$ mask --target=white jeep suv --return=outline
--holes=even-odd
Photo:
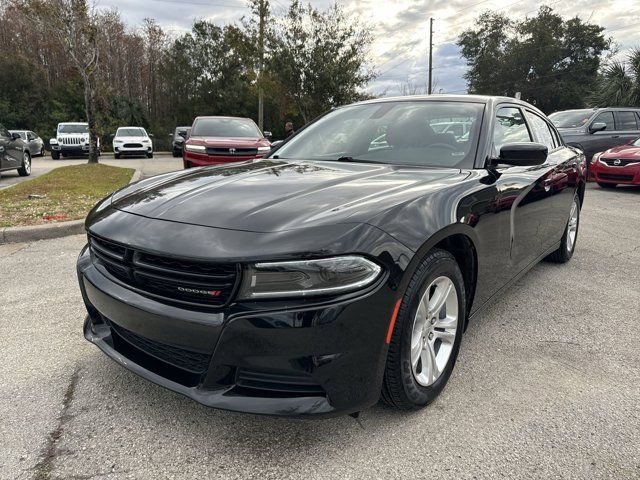
[[[58,124],[56,138],[50,139],[50,146],[52,158],[56,160],[63,156],[88,156],[89,152],[89,132],[88,123],[76,122],[66,122]],[[100,147],[100,143],[98,138],[98,151]]]
[[[153,158],[153,144],[149,135],[144,128],[129,126],[127,127],[119,127],[113,139],[113,149],[115,158],[118,159],[123,155],[146,155],[147,158]]]

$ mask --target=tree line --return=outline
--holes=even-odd
[[[299,126],[332,107],[364,98],[363,89],[374,74],[365,63],[372,40],[371,28],[350,17],[337,3],[324,11],[295,0],[281,16],[273,15],[268,0],[248,1],[247,14],[240,22],[221,26],[205,20],[196,21],[189,32],[173,38],[151,18],[135,29],[129,29],[117,10],[101,10],[84,0],[11,0],[0,9],[0,47],[5,54],[0,57],[0,118],[8,128],[26,128],[39,132],[46,140],[52,136],[58,121],[88,121],[105,145],[110,144],[109,136],[120,125],[140,125],[154,133],[157,148],[167,148],[170,133],[178,125],[190,125],[196,115],[230,115],[257,118],[258,94],[261,89],[264,96],[264,126],[277,137],[283,134],[284,123],[288,120]]]
[[[337,2],[324,11],[296,0],[281,15],[274,15],[267,0],[249,0],[246,15],[238,22],[221,26],[205,20],[196,21],[187,33],[173,37],[151,18],[135,28],[128,27],[117,10],[100,10],[86,0],[5,0],[0,3],[0,71],[0,121],[8,128],[33,129],[46,140],[52,136],[58,121],[89,121],[93,137],[101,137],[103,146],[110,146],[109,135],[122,125],[140,125],[155,135],[157,149],[169,147],[169,133],[178,125],[190,125],[196,115],[236,115],[258,119],[258,97],[264,96],[264,127],[279,138],[288,119],[298,127],[331,108],[365,98],[364,88],[376,74],[367,63],[373,39],[372,28],[347,14]],[[466,77],[469,93],[513,96],[516,91],[547,113],[562,109],[612,105],[638,105],[640,101],[640,52],[632,51],[627,62],[612,61],[615,46],[602,27],[576,18],[564,19],[548,7],[541,7],[535,15],[519,21],[497,12],[485,12],[456,40],[469,67]]]

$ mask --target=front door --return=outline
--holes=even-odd
[[[10,167],[9,163],[6,158],[6,152],[10,145],[11,140],[11,136],[4,126],[0,124],[0,169],[5,169]]]
[[[555,167],[552,157],[541,165],[525,167],[498,165],[496,187],[498,191],[496,209],[508,214],[509,234],[508,257],[506,261],[512,277],[537,260],[551,242],[549,238],[551,221],[550,212],[553,211],[552,186],[554,181]],[[505,144],[519,142],[534,142],[531,130],[520,107],[512,106],[503,106],[498,109],[493,134],[494,156],[498,155],[501,147]]]

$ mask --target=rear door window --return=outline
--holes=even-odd
[[[618,130],[638,130],[638,125],[636,121],[636,115],[631,111],[617,111],[617,120]]]

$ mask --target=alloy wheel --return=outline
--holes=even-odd
[[[459,316],[458,307],[458,295],[453,281],[444,275],[435,279],[425,291],[419,303],[414,319],[411,338],[411,362],[414,379],[422,386],[430,386],[439,378],[447,365],[455,342]]]
[[[578,206],[576,201],[574,200],[572,204],[569,221],[567,227],[567,239],[566,244],[568,252],[572,252],[576,240],[579,218],[579,211]]]
[[[31,163],[29,155],[26,152],[23,157],[23,167],[26,173],[29,174],[31,173]]]

